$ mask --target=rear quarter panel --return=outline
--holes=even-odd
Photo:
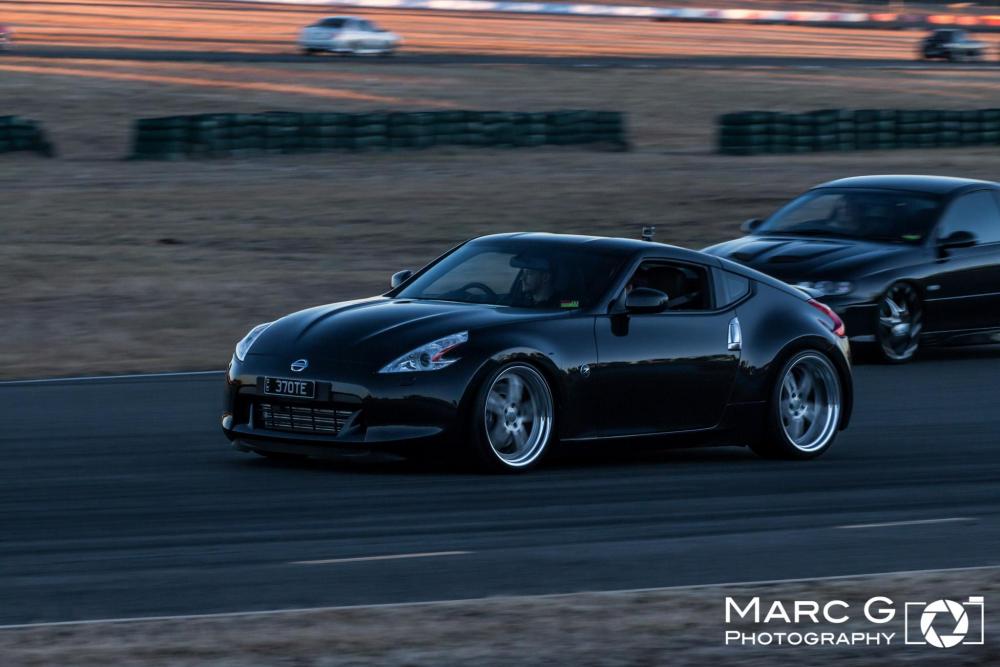
[[[733,403],[769,402],[778,371],[793,354],[804,349],[814,349],[824,352],[837,367],[844,392],[842,427],[848,423],[853,403],[853,390],[848,343],[834,334],[822,313],[808,303],[806,299],[761,283],[754,283],[754,296],[736,308],[742,329],[743,343],[740,368],[731,401]]]

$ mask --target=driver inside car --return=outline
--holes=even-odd
[[[526,306],[535,306],[548,304],[553,300],[554,292],[552,275],[550,271],[538,269],[524,269],[520,277],[522,300]]]
[[[555,279],[553,273],[553,268],[550,261],[544,257],[524,255],[517,255],[510,260],[511,267],[520,269],[510,294],[510,304],[521,307],[557,307],[556,298]]]

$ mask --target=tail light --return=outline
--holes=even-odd
[[[844,323],[840,317],[828,306],[811,298],[808,302],[811,306],[823,313],[828,319],[831,325],[831,329],[836,336],[841,337],[846,337],[846,328]]]

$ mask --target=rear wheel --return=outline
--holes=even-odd
[[[886,291],[879,303],[878,320],[876,328],[876,336],[882,360],[888,363],[905,363],[914,357],[918,350],[923,323],[923,313],[921,301],[915,287],[907,283],[896,283]]]
[[[534,367],[524,363],[515,362],[501,367],[491,374],[483,384],[474,403],[471,438],[478,463],[486,470],[497,472],[515,472],[530,469],[540,461],[554,437],[554,402],[552,393],[544,376]]]
[[[818,457],[831,446],[839,429],[842,401],[842,388],[836,368],[826,355],[813,349],[796,354],[787,361],[777,376],[770,403],[767,428],[764,438],[752,446],[755,452],[767,458],[808,459]]]

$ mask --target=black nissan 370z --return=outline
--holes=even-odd
[[[805,293],[751,269],[706,254],[646,241],[530,233],[487,236],[463,243],[415,273],[403,270],[392,277],[392,289],[382,296],[315,307],[255,327],[238,343],[227,373],[223,431],[238,449],[275,457],[323,457],[380,450],[406,455],[430,447],[473,459],[488,470],[515,471],[533,467],[554,444],[629,438],[657,443],[744,445],[767,457],[810,459],[827,450],[850,417],[853,387],[844,325],[834,312]]]

